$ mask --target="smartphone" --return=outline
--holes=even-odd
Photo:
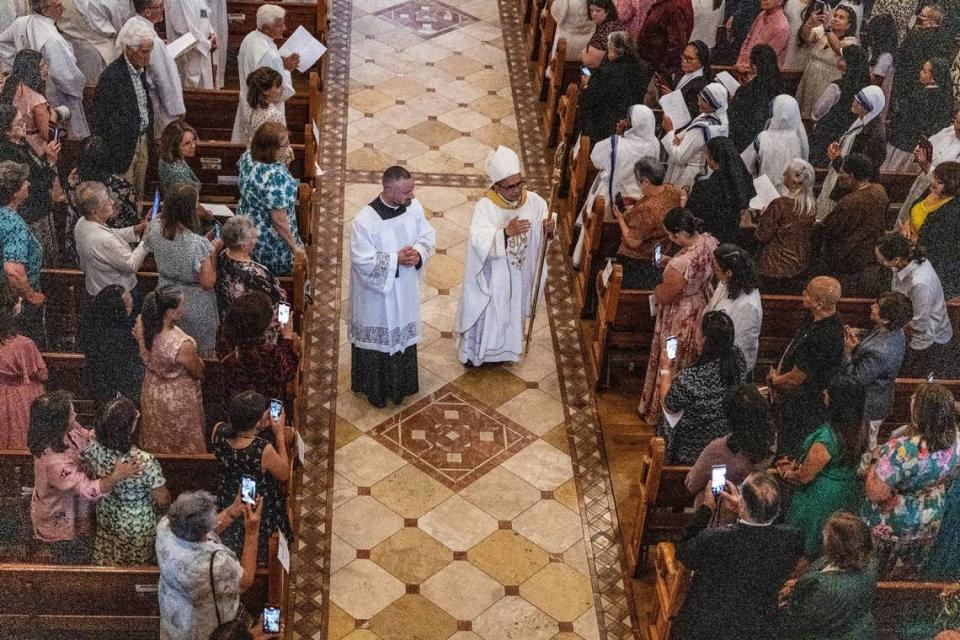
[[[62,129],[58,127],[54,127],[53,138],[53,142],[59,142],[59,140],[61,133]]]
[[[220,239],[222,226],[219,222],[215,222],[214,225],[214,238],[216,239]]]
[[[271,419],[275,421],[279,419],[281,414],[283,410],[283,404],[280,400],[276,399],[272,399],[270,406],[270,413]]]
[[[727,469],[726,465],[713,465],[711,471],[711,490],[714,495],[718,495],[725,489],[726,481],[726,475]]]
[[[671,361],[676,359],[677,354],[678,340],[678,336],[671,336],[666,339],[666,352],[668,357]]]
[[[931,383],[930,384],[934,383],[934,371],[933,373],[932,371],[928,373],[927,379],[927,383]]]
[[[626,206],[622,196],[622,193],[618,192],[614,197],[614,201],[617,208],[622,212],[626,211]]]
[[[155,192],[150,216],[151,220],[156,219],[159,211],[160,205],[160,196],[158,188]]]
[[[654,266],[659,267],[662,256],[661,244],[658,243],[654,248],[654,255],[653,262]]]
[[[289,322],[290,308],[289,303],[283,302],[278,303],[278,309],[277,313],[278,321],[281,325],[285,325]]]
[[[263,633],[274,634],[280,632],[280,618],[281,608],[268,606],[264,608],[262,616]]]
[[[249,476],[242,476],[241,483],[241,499],[242,501],[251,505],[255,505],[257,497],[255,480]]]
[[[582,68],[581,66],[581,74],[587,77],[587,78],[591,77],[592,74],[590,70],[587,66],[583,66]]]

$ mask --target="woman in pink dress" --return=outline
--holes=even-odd
[[[657,306],[655,327],[641,400],[637,408],[639,414],[648,424],[655,425],[659,419],[660,407],[655,395],[660,376],[659,361],[666,339],[672,336],[677,336],[676,370],[683,369],[696,358],[695,334],[701,312],[711,297],[713,292],[711,255],[719,243],[716,239],[703,231],[703,221],[686,208],[674,208],[665,215],[663,224],[670,241],[681,248],[674,256],[665,259],[666,263],[661,284],[654,289]]]
[[[47,379],[48,371],[37,347],[32,340],[19,334],[16,321],[21,309],[21,300],[4,279],[0,279],[0,449],[27,449],[27,436],[30,418],[30,406],[34,399],[44,393],[43,382]]]
[[[26,141],[41,158],[45,157],[50,136],[49,127],[54,118],[44,93],[47,80],[47,67],[42,55],[36,51],[25,49],[17,53],[13,62],[13,70],[0,93],[0,103],[13,105],[23,116],[26,127]]]
[[[204,435],[204,413],[201,390],[201,383],[204,373],[204,363],[198,354],[196,342],[174,323],[184,316],[183,292],[177,287],[161,287],[145,296],[141,314],[134,328],[146,369],[141,396],[141,448],[156,453],[203,453],[206,449]]]

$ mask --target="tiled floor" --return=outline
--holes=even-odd
[[[460,291],[467,230],[474,204],[487,184],[482,171],[486,155],[500,143],[522,152],[528,185],[545,194],[548,179],[519,33],[518,0],[473,0],[448,4],[435,0],[333,0],[335,21],[331,32],[321,164],[327,173],[320,190],[321,245],[316,250],[320,303],[313,312],[307,391],[306,438],[309,450],[294,574],[294,637],[357,640],[504,640],[634,638],[608,472],[596,412],[586,387],[565,256],[553,249],[547,307],[538,315],[531,350],[522,363],[468,370],[457,362],[452,328]],[[398,163],[414,172],[418,197],[437,232],[437,254],[429,261],[422,290],[423,338],[419,345],[420,393],[396,407],[378,410],[349,390],[350,350],[340,312],[348,294],[350,222],[355,212],[379,193],[379,171]]]

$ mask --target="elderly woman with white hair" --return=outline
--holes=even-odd
[[[239,103],[231,139],[232,143],[245,143],[244,130],[250,119],[251,108],[247,98],[247,77],[260,67],[269,67],[282,75],[282,90],[281,101],[278,106],[282,113],[284,101],[293,96],[295,92],[292,81],[291,72],[299,63],[299,55],[295,53],[282,57],[275,41],[282,39],[286,30],[285,11],[282,7],[274,4],[263,4],[256,12],[257,29],[244,37],[238,53]]]
[[[669,118],[665,118],[664,128],[670,131],[666,137],[670,143],[667,148],[668,158],[666,181],[679,188],[690,188],[699,174],[703,171],[705,161],[704,150],[707,142],[714,137],[728,136],[729,124],[727,113],[729,95],[726,88],[720,83],[711,83],[701,90],[698,97],[699,114],[686,126],[675,129]]]
[[[765,174],[782,195],[786,193],[782,175],[791,161],[798,158],[804,160],[809,160],[809,144],[806,132],[800,117],[799,105],[793,96],[782,94],[773,99],[772,114],[765,128],[741,154],[745,166],[754,178]]]
[[[182,492],[173,503],[166,515],[157,525],[156,552],[160,573],[158,596],[160,612],[160,640],[206,640],[222,622],[236,618],[240,605],[240,597],[254,582],[259,541],[259,529],[264,500],[259,496],[255,507],[237,499],[222,512],[216,513],[216,498],[206,491]],[[218,534],[242,515],[244,528],[244,540],[240,559],[220,541]]]
[[[246,294],[256,291],[261,291],[269,297],[274,306],[286,299],[286,293],[282,288],[278,280],[267,268],[253,259],[251,255],[259,237],[259,232],[252,219],[247,216],[235,216],[228,219],[220,230],[225,249],[219,254],[217,261],[217,279],[215,287],[221,320],[235,300]]]

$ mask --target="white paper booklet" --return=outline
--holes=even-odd
[[[688,108],[681,91],[675,90],[660,97],[659,103],[663,110],[665,116],[670,118],[674,131],[688,124],[691,120],[691,116]]]
[[[299,54],[300,58],[297,70],[303,73],[312,67],[327,50],[327,48],[301,25],[297,29],[278,50],[282,57],[286,57],[294,53]]]
[[[755,178],[753,182],[756,194],[751,200],[749,204],[749,208],[762,211],[765,210],[770,203],[781,195],[766,174],[762,174],[757,178]]]
[[[197,42],[196,36],[189,32],[167,45],[167,50],[173,58],[177,58],[195,46]]]

